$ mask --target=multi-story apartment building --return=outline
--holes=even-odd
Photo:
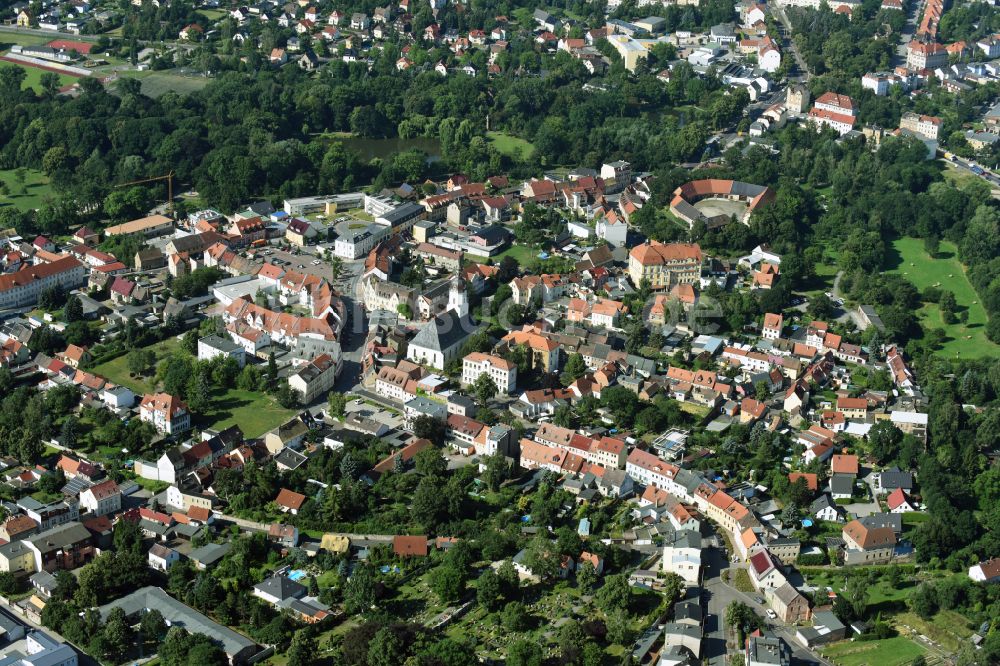
[[[68,522],[77,520],[80,514],[78,500],[72,499],[46,504],[42,504],[30,496],[24,496],[16,503],[26,515],[38,524],[38,529],[43,531]]]
[[[86,267],[75,258],[68,256],[49,263],[28,266],[13,273],[0,275],[0,309],[21,307],[35,304],[43,292],[54,287],[67,291],[85,285],[88,273]]]
[[[923,115],[911,112],[907,112],[902,115],[900,122],[900,129],[908,130],[931,140],[937,140],[939,131],[941,124],[941,119],[935,116]]]
[[[182,432],[190,429],[190,413],[186,404],[177,397],[164,393],[144,395],[140,405],[140,419],[145,422],[149,422],[160,432],[171,434]]]
[[[483,373],[488,374],[493,380],[500,392],[506,394],[512,393],[516,389],[517,377],[517,366],[504,358],[486,353],[475,352],[466,356],[463,360],[462,385],[473,385]]]
[[[339,357],[335,359],[330,354],[321,354],[313,359],[288,378],[289,386],[300,393],[302,403],[308,405],[318,398],[324,397],[334,386],[341,367]]]
[[[913,70],[935,69],[948,63],[948,53],[943,45],[932,42],[913,41],[909,42],[906,48],[906,67]]]

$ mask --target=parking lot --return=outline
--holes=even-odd
[[[268,248],[263,256],[265,261],[277,265],[286,270],[293,270],[330,279],[330,267],[329,262],[320,259],[323,250],[313,245],[309,247],[287,251],[275,248]]]

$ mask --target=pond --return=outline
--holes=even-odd
[[[398,153],[413,149],[425,152],[428,156],[428,162],[434,162],[441,158],[440,142],[437,138],[421,137],[406,139],[397,137],[393,138],[381,138],[345,137],[336,139],[347,148],[359,154],[363,160],[368,161],[377,157],[384,160]]]

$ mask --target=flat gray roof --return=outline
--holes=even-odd
[[[101,618],[105,621],[113,608],[122,608],[128,617],[132,617],[154,608],[160,611],[167,622],[172,626],[183,626],[188,632],[204,634],[221,644],[224,651],[229,655],[236,655],[250,648],[255,648],[257,644],[250,639],[212,620],[198,611],[174,599],[159,587],[146,586],[118,600],[100,607]]]

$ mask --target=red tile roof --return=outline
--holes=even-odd
[[[400,557],[425,557],[428,553],[428,540],[426,536],[412,536],[398,535],[393,538],[393,553]]]
[[[34,281],[60,274],[82,266],[80,262],[73,257],[67,256],[49,263],[30,266],[24,268],[14,273],[0,275],[0,291],[7,291],[16,287],[26,286]]]
[[[284,508],[297,511],[303,504],[306,499],[304,495],[295,492],[285,488],[282,488],[279,492],[275,500],[276,504]]]
[[[791,484],[793,484],[800,479],[804,479],[806,483],[807,488],[812,491],[818,491],[818,479],[816,473],[807,473],[793,472],[788,475],[788,479]]]
[[[847,454],[834,454],[831,460],[831,472],[857,475],[859,472],[859,463],[858,456]]]

